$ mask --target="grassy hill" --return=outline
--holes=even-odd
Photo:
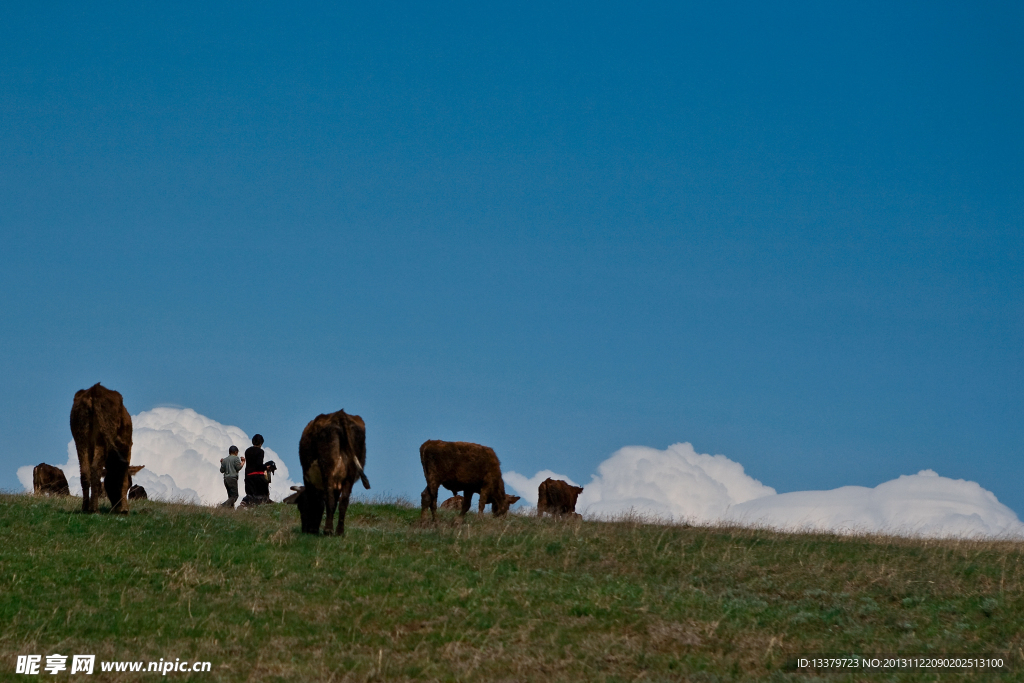
[[[941,680],[1024,680],[1023,543],[784,534],[748,529],[647,525],[635,520],[607,523],[470,516],[463,525],[447,514],[435,527],[419,525],[419,511],[399,501],[352,505],[344,539],[300,535],[296,508],[282,505],[234,511],[150,502],[135,504],[129,517],[79,514],[80,499],[47,499],[0,494],[0,679],[154,681],[159,673],[100,673],[100,661],[210,661],[210,673],[169,672],[167,680],[222,681],[627,681],[812,680],[813,674],[793,668],[797,653],[903,653],[1000,654],[1011,668],[997,673],[941,673]],[[96,679],[42,672],[40,678],[14,675],[17,655],[96,654]],[[860,673],[828,674],[826,680],[940,680],[933,671]]]

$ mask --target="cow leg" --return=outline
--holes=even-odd
[[[86,513],[91,512],[90,505],[91,481],[91,470],[88,449],[80,446],[76,442],[76,447],[78,452],[80,467],[80,477],[81,481],[83,498],[82,511]]]
[[[104,485],[107,496],[112,505],[111,512],[117,514],[128,514],[128,506],[127,495],[128,483],[127,460],[120,452],[108,447],[106,457],[106,474]]]
[[[103,494],[103,489],[101,481],[103,470],[97,453],[101,448],[100,444],[92,443],[92,449],[89,455],[90,469],[89,473],[90,477],[90,493],[89,508],[87,511],[93,513],[98,512],[99,501]]]
[[[471,507],[473,492],[469,491],[465,491],[463,494],[463,498],[461,511],[460,516],[465,517]],[[481,494],[481,500],[483,500],[483,496]]]
[[[439,487],[428,484],[421,494],[421,520],[425,515],[426,511],[429,507],[431,513],[432,521],[436,521],[436,514],[438,490]]]
[[[338,504],[338,494],[333,488],[328,487],[325,492],[326,516],[326,523],[324,529],[324,534],[328,536],[332,535],[333,531],[335,510]]]
[[[80,477],[81,481],[83,497],[82,512],[88,513],[91,512],[90,507],[90,499],[91,473],[86,465],[82,470]]]
[[[102,495],[103,488],[101,481],[101,468],[94,463],[90,471],[90,490],[91,494],[88,512],[94,513],[98,511],[99,501]]]
[[[344,524],[351,493],[352,482],[343,487],[338,504],[338,520],[335,535],[340,536],[344,535]]]

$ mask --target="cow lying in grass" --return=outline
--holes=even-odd
[[[443,510],[461,510],[464,498],[460,495],[455,495],[448,499],[441,504],[438,509]]]

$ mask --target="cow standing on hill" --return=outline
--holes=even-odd
[[[33,490],[35,495],[47,495],[66,496],[70,495],[69,486],[65,473],[59,468],[45,463],[41,463],[33,468]]]
[[[299,509],[303,532],[317,535],[326,508],[325,535],[343,535],[345,518],[352,488],[356,480],[361,480],[364,487],[369,490],[370,485],[364,471],[366,457],[365,438],[365,424],[359,416],[347,414],[342,410],[332,414],[321,414],[308,423],[300,438],[299,453],[304,485],[295,500]],[[337,528],[332,531],[334,515],[337,509],[338,515]]]
[[[436,518],[438,488],[443,487],[455,494],[463,492],[461,515],[465,516],[469,510],[474,492],[480,494],[479,510],[482,514],[486,504],[491,503],[494,516],[504,515],[518,498],[506,495],[500,467],[500,462],[494,450],[488,447],[468,442],[448,442],[437,440],[427,440],[420,448],[421,461],[427,485],[421,495],[421,518],[430,508],[432,519]]]
[[[120,393],[103,387],[98,383],[89,389],[76,392],[70,416],[70,426],[78,453],[83,493],[83,512],[97,512],[102,485],[112,506],[111,513],[128,514],[129,469],[132,444],[132,422]]]
[[[549,478],[540,484],[538,491],[537,517],[541,517],[546,512],[556,516],[575,515],[575,508],[578,498],[584,487],[573,486],[563,481]]]

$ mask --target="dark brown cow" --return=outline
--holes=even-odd
[[[441,486],[455,494],[464,493],[460,515],[464,516],[468,513],[474,492],[480,494],[480,512],[486,504],[491,503],[494,516],[506,514],[514,497],[506,496],[498,457],[492,448],[468,442],[448,442],[437,440],[427,440],[420,448],[421,461],[427,485],[421,495],[421,518],[430,508],[432,519],[436,519],[437,494]]]
[[[118,392],[103,387],[98,383],[89,389],[76,392],[70,416],[70,425],[79,458],[83,495],[83,512],[97,512],[101,492],[104,488],[112,507],[110,512],[128,514],[129,469],[132,444],[132,424],[130,415],[124,406],[122,396]]]
[[[47,495],[66,496],[70,495],[69,486],[65,474],[60,468],[45,463],[41,463],[33,468],[33,486],[34,494],[39,495]]]
[[[583,487],[573,486],[564,481],[548,478],[539,485],[537,512],[539,518],[546,512],[553,515],[560,516],[570,515],[576,517],[575,508],[579,494],[583,491]]]
[[[352,488],[356,480],[361,480],[364,487],[369,490],[370,485],[364,471],[366,455],[365,440],[365,424],[359,416],[347,414],[342,410],[332,414],[321,414],[308,423],[300,438],[299,455],[303,473],[304,487],[295,500],[300,512],[303,533],[317,534],[326,508],[325,535],[343,535],[344,523]],[[336,508],[338,513],[337,528],[332,531],[333,521]]]

